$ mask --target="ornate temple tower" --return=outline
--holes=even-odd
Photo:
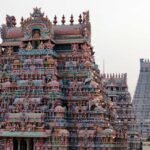
[[[150,135],[150,100],[149,102],[150,94],[150,90],[149,92],[150,86],[150,61],[148,60],[140,59],[140,72],[136,88],[134,95],[133,102],[134,107],[134,111],[135,111],[138,123],[138,129],[141,134],[141,136],[143,139],[147,139]]]
[[[57,18],[55,15],[53,23],[46,17],[44,15],[39,8],[34,8],[34,10],[30,17],[24,20],[22,17],[20,27],[16,27],[15,17],[11,16],[6,16],[6,24],[2,26],[1,32],[2,42],[0,45],[0,126],[0,150],[87,150],[126,150],[127,146],[126,139],[126,134],[121,131],[116,130],[110,123],[114,116],[110,113],[111,107],[111,103],[106,103],[99,73],[99,70],[95,62],[93,49],[91,45],[91,31],[89,19],[89,12],[85,12],[79,16],[79,24],[74,24],[73,16],[71,16],[69,25],[65,25],[65,17],[63,16],[61,21],[62,25],[57,25]]]
[[[125,132],[127,133],[128,150],[137,150],[139,146],[140,138],[139,140],[139,135],[136,129],[137,129],[136,120],[135,115],[133,111],[133,106],[132,106],[130,94],[128,90],[127,81],[127,74],[122,74],[116,75],[114,74],[106,75],[105,74],[101,76],[104,78],[102,80],[105,90],[106,95],[108,96],[110,100],[113,104],[113,107],[116,111],[116,116],[118,117],[111,121],[112,124],[116,130],[120,128],[121,129]]]

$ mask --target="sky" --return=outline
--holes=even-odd
[[[92,46],[94,47],[96,63],[99,65],[99,69],[103,72],[103,61],[105,65],[105,73],[127,73],[128,77],[128,84],[129,90],[132,96],[133,96],[138,78],[139,72],[139,59],[142,58],[149,59],[150,55],[150,0],[0,0],[0,24],[5,23],[5,18],[6,14],[15,16],[17,20],[17,24],[19,27],[21,17],[27,18],[32,12],[34,7],[41,7],[41,9],[52,21],[55,14],[58,18],[58,23],[61,23],[61,18],[63,14],[66,16],[66,20],[70,20],[70,15],[73,14],[74,16],[75,22],[77,22],[79,14],[86,10],[90,10],[90,20],[92,28]]]

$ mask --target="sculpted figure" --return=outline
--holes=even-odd
[[[26,50],[27,49],[28,50],[32,50],[33,48],[31,42],[28,42]]]
[[[13,51],[12,47],[8,47],[7,52],[8,56],[11,56],[13,52]]]
[[[25,131],[25,123],[23,121],[21,124],[21,131]]]
[[[23,49],[24,47],[24,43],[22,41],[20,45],[19,44],[20,49]]]
[[[46,42],[46,48],[50,50],[53,49],[54,45],[52,44],[50,40],[49,40],[47,44]]]
[[[37,39],[40,38],[40,31],[39,30],[35,30],[33,34],[33,38]]]
[[[85,11],[87,12],[83,12],[83,23],[88,24],[89,22],[89,11]]]
[[[10,130],[11,128],[10,124],[8,122],[6,125],[6,130]]]
[[[27,130],[30,131],[32,130],[32,125],[33,124],[29,123],[27,125]]]
[[[41,141],[37,141],[35,145],[36,146],[36,150],[42,150],[42,142]]]
[[[10,140],[8,140],[6,145],[6,147],[7,145],[6,150],[11,150],[11,145]]]
[[[74,43],[73,45],[72,43],[72,49],[73,51],[77,51],[78,47],[78,44]]]
[[[6,23],[7,27],[14,27],[16,24],[16,20],[14,16],[12,16],[6,15]]]
[[[38,48],[40,49],[44,49],[45,47],[44,43],[43,42],[42,40]]]

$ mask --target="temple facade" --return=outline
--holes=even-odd
[[[114,127],[117,131],[118,128],[125,130],[123,131],[127,133],[128,150],[135,150],[139,149],[140,143],[140,138],[139,133],[137,130],[137,123],[135,115],[133,111],[133,107],[131,102],[131,98],[130,94],[128,90],[127,81],[127,75],[126,73],[124,74],[112,74],[102,75],[102,82],[104,86],[105,92],[110,101],[112,102],[113,106],[112,106],[116,111],[116,118],[112,121],[111,122]]]
[[[140,59],[140,70],[139,77],[137,83],[136,89],[134,95],[133,101],[134,109],[136,114],[138,126],[138,130],[141,134],[141,139],[143,140],[147,139],[150,135],[150,103],[149,99],[150,95],[149,91],[150,87],[150,61],[148,60]]]
[[[74,19],[72,14],[70,18],[70,24],[65,25],[65,16],[62,17],[61,24],[57,24],[57,18],[55,15],[53,23],[43,14],[39,8],[35,8],[27,19],[22,18],[19,28],[16,25],[16,20],[14,16],[7,15],[6,20],[6,24],[2,25],[1,32],[2,42],[0,45],[0,150],[114,150],[127,150],[127,134],[123,128],[115,129],[111,122],[115,119],[114,110],[111,102],[105,99],[105,92],[103,87],[99,69],[95,62],[93,49],[91,45],[91,27],[89,17],[89,12],[84,12],[79,17],[78,23],[74,25]],[[129,102],[125,102],[123,96],[123,102],[130,106]],[[132,117],[130,121],[134,121],[134,117]]]

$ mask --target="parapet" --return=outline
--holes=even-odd
[[[113,79],[111,78],[116,79],[127,79],[127,73],[117,74],[111,73],[113,74],[109,73],[111,74],[107,74],[103,73],[105,74],[100,74],[101,77],[107,79]]]
[[[150,60],[148,59],[140,59],[140,72],[149,72],[150,70]]]
[[[3,40],[3,42],[12,39],[11,41],[15,39],[15,40],[20,41],[20,40],[25,37],[23,28],[30,30],[33,27],[32,24],[36,19],[36,23],[41,24],[41,26],[45,26],[45,25],[49,24],[51,29],[54,34],[54,38],[56,41],[56,43],[60,42],[65,42],[64,39],[64,37],[69,39],[73,38],[73,40],[78,42],[83,42],[83,40],[87,41],[89,44],[91,40],[91,27],[89,17],[89,11],[83,12],[83,13],[79,15],[78,22],[79,23],[75,23],[75,21],[73,15],[69,18],[68,24],[66,24],[66,20],[64,15],[62,15],[61,23],[59,25],[58,22],[56,14],[54,17],[54,20],[51,22],[47,16],[44,16],[44,13],[41,12],[41,9],[36,7],[37,8],[34,8],[33,12],[27,19],[21,18],[20,25],[18,28],[16,25],[16,20],[15,16],[11,16],[7,15],[6,18],[6,24],[2,25],[1,32],[1,36]],[[67,40],[65,41],[70,41],[68,40]]]
[[[102,79],[103,84],[106,85],[121,86],[125,87],[123,86],[127,87],[127,73],[124,73],[120,74],[100,74],[100,75]]]

